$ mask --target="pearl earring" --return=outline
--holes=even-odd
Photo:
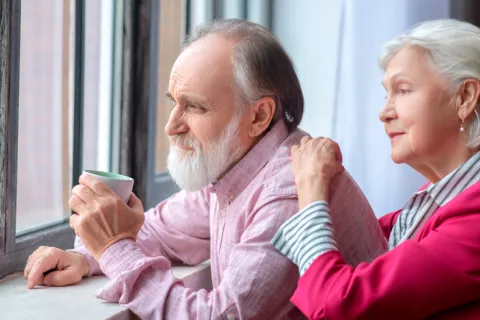
[[[460,132],[463,132],[461,133],[465,132],[464,121],[464,119],[462,119],[462,123],[460,127]]]

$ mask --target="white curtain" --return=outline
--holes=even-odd
[[[214,17],[216,7],[222,9],[217,14],[221,17],[245,17],[249,20],[266,24],[271,13],[272,29],[279,38],[294,61],[305,97],[305,113],[300,127],[314,136],[332,136],[341,146],[344,156],[344,165],[364,191],[378,216],[402,207],[410,195],[425,182],[424,178],[405,165],[395,165],[390,158],[390,143],[378,118],[378,114],[383,105],[385,93],[381,85],[382,73],[377,64],[377,57],[383,42],[389,40],[418,22],[431,19],[449,17],[450,0],[271,0],[192,0],[190,26],[211,21]]]
[[[426,180],[406,165],[397,165],[390,160],[390,142],[377,115],[383,106],[385,93],[380,83],[384,74],[377,65],[377,58],[382,44],[420,21],[449,17],[449,0],[361,0],[344,0],[340,20],[340,40],[338,52],[336,87],[334,101],[332,132],[333,138],[340,144],[344,157],[344,165],[366,194],[377,216],[401,208],[407,200]]]
[[[271,11],[270,1],[264,0],[191,0],[189,16],[190,31],[194,30],[197,26],[211,23],[215,19],[243,19],[257,23],[269,27],[270,21],[270,9]]]

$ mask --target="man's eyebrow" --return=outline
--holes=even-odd
[[[198,98],[189,96],[184,94],[180,94],[178,98],[178,102],[179,101],[186,104],[197,105],[205,107],[208,107],[209,103],[208,102]],[[176,101],[173,96],[170,92],[167,92],[166,95],[169,99],[175,102]]]

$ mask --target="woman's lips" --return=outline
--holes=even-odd
[[[390,139],[394,140],[405,134],[405,132],[389,132],[388,135],[390,138]]]

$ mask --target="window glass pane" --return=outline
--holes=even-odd
[[[157,123],[156,146],[156,158],[155,164],[156,172],[160,173],[166,169],[166,160],[168,153],[168,139],[164,132],[164,128],[167,122],[173,106],[170,100],[166,98],[165,94],[168,89],[168,84],[170,71],[180,51],[185,32],[185,8],[184,1],[172,0],[162,0],[160,3],[160,27],[158,43],[159,43],[158,53],[159,65],[158,69],[157,108]]]
[[[75,0],[23,0],[21,11],[21,36],[19,118],[19,138],[16,230],[18,234],[68,219],[70,212],[68,205],[72,183],[73,101]],[[111,106],[111,77],[110,73],[111,57],[113,4],[112,0],[87,0],[85,6],[84,114],[83,127],[83,168],[109,170],[110,156],[110,124],[109,117]]]
[[[23,0],[21,10],[20,76],[19,81],[19,126],[17,204],[17,212],[16,229],[17,233],[63,220],[69,215],[68,204],[71,183],[70,178],[71,174],[70,137],[72,97],[73,11],[73,1],[51,0]]]
[[[94,0],[85,0],[85,44],[84,83],[84,106],[83,139],[83,169],[96,169],[109,170],[105,167],[100,167],[98,162],[99,152],[99,142],[98,138],[100,133],[99,118],[100,108],[104,107],[108,108],[109,106],[99,104],[100,90],[100,75],[107,67],[100,68],[101,36],[102,1]]]

